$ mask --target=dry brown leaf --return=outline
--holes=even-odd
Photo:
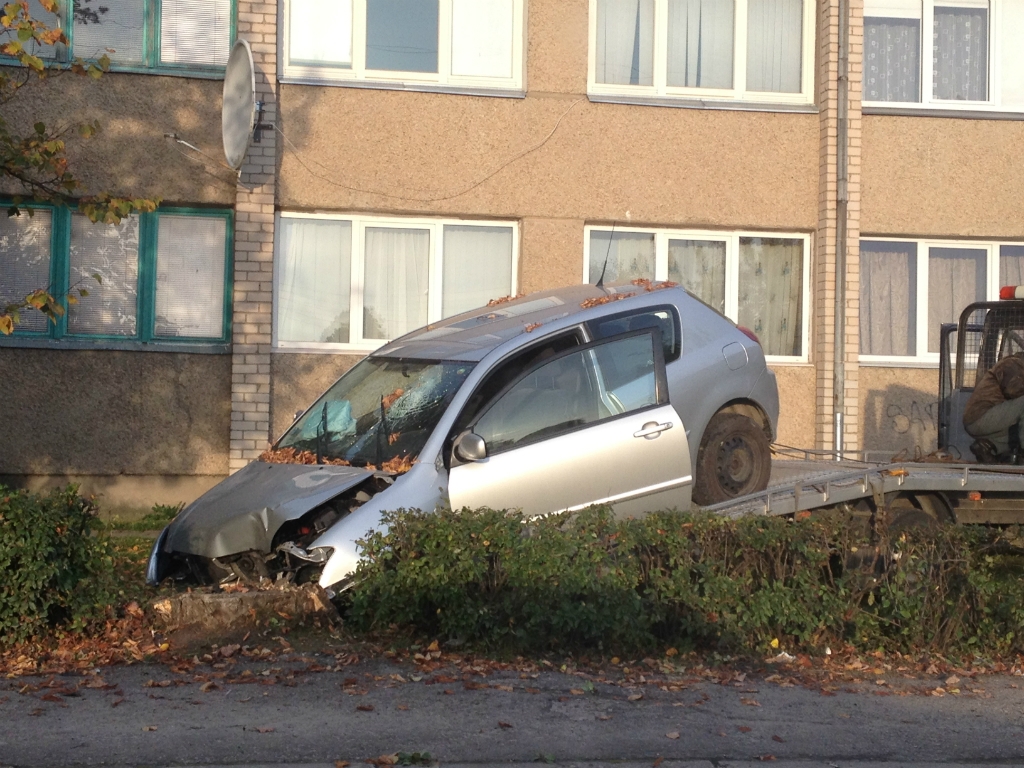
[[[581,695],[585,695],[585,691],[581,689],[577,689],[573,688],[575,689],[570,689],[570,693],[577,696]]]
[[[374,705],[368,704],[361,704],[356,707],[357,711],[367,712],[371,712],[375,709]]]
[[[746,726],[737,726],[737,730],[741,732],[742,733],[746,733],[750,732],[753,728]]]
[[[376,758],[371,758],[365,761],[366,763],[380,767],[383,766],[392,766],[397,764],[398,760],[398,753],[393,753],[395,754],[383,755]]]
[[[521,293],[516,295],[510,295],[490,300],[486,306],[491,307],[497,306],[523,297],[525,294]]]
[[[276,731],[274,727],[257,727],[255,730],[259,733],[263,734],[272,732]]]
[[[510,723],[502,721],[499,721],[498,725],[503,729],[512,729],[514,726]]]
[[[759,761],[775,761],[776,757],[771,754],[766,754],[758,757]]]
[[[679,739],[680,735],[678,731],[672,731],[665,734],[667,738],[674,740]]]
[[[785,743],[785,740],[781,737],[777,735],[773,735],[771,740],[781,743]]]
[[[400,711],[408,711],[409,709],[408,705],[402,704],[396,705],[396,709]]]
[[[643,693],[634,693],[636,694],[631,694],[627,696],[627,700],[631,702],[640,701],[643,697]]]
[[[157,726],[153,725],[147,725],[142,727],[143,732],[150,732],[155,731],[157,730]]]
[[[664,760],[664,757],[659,755],[655,760],[652,765],[652,768],[659,768],[659,767]]]
[[[753,699],[749,698],[740,698],[740,702],[745,705],[759,707],[761,706],[759,702]]]
[[[209,681],[200,686],[200,691],[204,693],[219,689],[220,686],[214,681]]]
[[[334,768],[347,768],[351,764],[347,761],[343,760],[336,760],[334,764]]]

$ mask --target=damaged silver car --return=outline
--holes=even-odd
[[[530,516],[608,503],[620,516],[713,503],[765,489],[770,471],[770,447],[778,417],[778,387],[755,337],[674,284],[638,281],[624,286],[581,285],[507,300],[424,327],[384,346],[353,367],[304,412],[268,452],[193,502],[161,533],[150,558],[148,580],[154,584],[169,576],[201,583],[264,578],[316,581],[332,594],[345,587],[359,560],[358,540],[380,525],[381,512],[404,508],[515,508]]]

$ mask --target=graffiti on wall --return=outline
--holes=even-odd
[[[918,433],[937,432],[937,424],[938,402],[922,402],[913,400],[906,404],[892,403],[887,408],[887,416],[891,421],[891,430],[898,435],[905,435],[912,432]]]

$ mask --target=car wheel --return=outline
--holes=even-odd
[[[696,477],[692,496],[695,503],[704,506],[721,502],[763,490],[767,487],[771,469],[770,447],[768,439],[761,427],[745,416],[732,413],[718,413],[711,420],[701,440],[696,463]]]

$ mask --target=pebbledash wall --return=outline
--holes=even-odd
[[[219,90],[216,75],[112,73],[97,84],[67,82],[61,94],[80,114],[100,117],[111,139],[81,155],[90,183],[157,194],[174,205],[232,209],[230,341],[193,350],[167,343],[116,344],[65,339],[0,341],[0,379],[10,383],[0,404],[0,476],[34,484],[72,476],[124,503],[186,500],[257,456],[319,392],[379,343],[371,330],[414,322],[393,309],[375,318],[374,258],[422,245],[428,255],[419,316],[432,319],[468,301],[591,280],[591,247],[623,277],[650,269],[659,277],[685,276],[728,314],[760,332],[779,382],[782,404],[779,443],[831,450],[841,409],[844,449],[878,457],[935,447],[937,362],[928,349],[931,322],[951,318],[967,289],[987,295],[1024,263],[1024,159],[1011,148],[1024,145],[1024,64],[1007,51],[1024,15],[1024,0],[964,0],[959,17],[926,0],[916,18],[906,2],[863,0],[736,0],[730,41],[699,61],[680,58],[679,14],[691,4],[657,0],[439,0],[435,17],[400,14],[405,0],[238,2],[231,33],[251,42],[267,129],[237,176],[208,159],[219,155]],[[984,84],[976,71],[959,87],[929,72],[931,57],[917,52],[916,93],[878,50],[904,46],[912,29],[944,31],[948,23],[986,23]],[[426,60],[394,53],[418,39],[426,23],[439,42]],[[473,293],[478,266],[465,261],[458,243],[486,242],[488,265]],[[837,308],[841,319],[841,398],[836,398]],[[700,258],[704,279],[682,262]],[[837,299],[837,263],[846,269]],[[614,33],[629,20],[628,41]],[[167,132],[203,151],[198,155]]]

